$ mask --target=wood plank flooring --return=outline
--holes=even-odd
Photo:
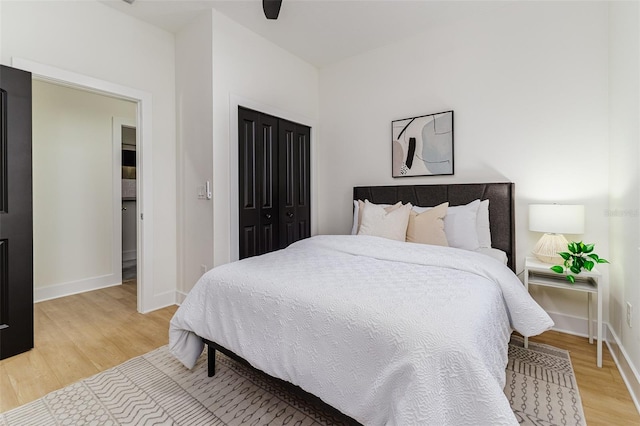
[[[136,312],[136,286],[134,280],[122,285],[38,303],[34,307],[35,348],[28,352],[0,361],[0,411],[5,411],[41,397],[48,393],[105,370],[168,343],[168,324],[178,306],[172,306],[143,315]]]
[[[136,282],[39,303],[35,305],[35,349],[0,362],[0,413],[41,397],[50,392],[102,371],[168,343],[168,324],[177,307],[169,307],[143,315],[136,312]],[[569,350],[576,375],[587,421],[590,426],[605,425],[640,425],[640,417],[607,348],[603,347],[603,369],[598,369],[595,364],[596,348],[588,343],[588,339],[550,331],[530,340]]]
[[[635,406],[620,374],[605,343],[603,343],[603,364],[601,369],[596,366],[596,344],[589,344],[587,337],[580,337],[554,331],[547,331],[540,336],[532,337],[529,341],[542,343],[569,350],[588,426],[623,426],[640,425],[640,415]]]

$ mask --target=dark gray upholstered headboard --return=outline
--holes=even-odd
[[[417,206],[434,206],[447,201],[453,206],[466,204],[476,199],[489,199],[489,214],[492,243],[492,247],[502,250],[507,254],[509,267],[515,272],[515,232],[514,183],[474,183],[467,184],[414,185],[400,186],[376,186],[354,187],[354,200],[367,200],[376,204],[393,204],[400,200],[404,203],[410,202]]]

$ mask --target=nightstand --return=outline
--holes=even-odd
[[[599,283],[602,274],[595,268],[591,271],[584,271],[577,275],[575,284],[569,283],[566,279],[566,274],[558,274],[550,270],[551,265],[543,263],[532,257],[527,257],[525,261],[524,278],[524,283],[525,287],[529,292],[529,285],[543,286],[587,293],[588,329],[589,343],[593,344],[594,332],[593,334],[592,303],[592,295],[597,294],[597,328],[596,332],[597,344],[597,366],[602,368],[602,298],[601,287]],[[528,338],[524,338],[526,348],[528,345]]]

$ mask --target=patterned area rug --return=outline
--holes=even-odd
[[[193,371],[187,370],[169,354],[167,345],[147,354],[47,395],[40,399],[0,415],[0,425],[149,425],[154,424],[171,425],[335,425],[356,424],[353,420],[327,406],[316,398],[301,394],[299,388],[274,379],[218,353],[216,375],[211,378],[207,377],[206,355],[202,355]],[[585,425],[584,414],[568,352],[545,345],[530,343],[529,348],[524,350],[522,340],[514,336],[510,345],[505,393],[519,422],[526,425]]]
[[[509,347],[509,357],[506,369],[506,383],[504,391],[520,424],[529,425],[586,425],[582,404],[568,351],[562,350],[551,346],[529,342],[529,349],[524,348],[523,339],[513,335]]]

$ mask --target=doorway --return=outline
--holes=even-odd
[[[121,188],[120,200],[113,200],[120,203],[121,209],[121,262],[122,282],[135,283],[137,276],[137,183],[136,175],[137,157],[136,147],[137,143],[137,131],[135,121],[119,117],[113,117],[113,123],[114,150],[119,149],[121,163],[114,170],[114,176],[120,176],[119,184]]]
[[[135,128],[136,104],[130,101],[36,79],[32,81],[33,93],[33,130],[34,270],[34,298],[36,302],[115,285],[122,284],[121,198],[121,170],[122,145],[120,141],[116,144],[114,134],[119,134],[121,130],[113,131],[113,115],[123,116]],[[132,252],[136,253],[135,240]]]
[[[12,65],[17,68],[29,71],[33,74],[34,79],[43,80],[96,93],[100,93],[117,98],[132,101],[136,104],[137,140],[137,170],[136,174],[137,196],[137,215],[136,219],[137,229],[137,312],[145,313],[166,305],[167,294],[155,291],[153,281],[153,215],[145,215],[145,206],[152,208],[153,204],[152,177],[153,177],[151,133],[152,123],[152,99],[150,93],[102,80],[20,58],[13,58]]]

